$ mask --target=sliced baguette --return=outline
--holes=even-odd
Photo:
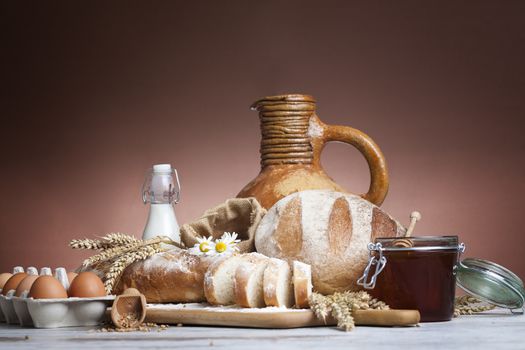
[[[307,264],[297,261],[293,261],[293,283],[294,287],[295,307],[298,308],[309,308],[309,298],[312,292],[311,266]]]
[[[267,266],[264,272],[263,284],[264,288],[264,301],[267,306],[286,307],[288,308],[294,306],[294,291],[292,285],[292,278],[290,266],[286,261],[274,258],[271,258],[268,262]]]
[[[204,276],[204,292],[207,302],[214,305],[231,305],[235,303],[234,279],[236,270],[242,261],[242,255],[234,255],[226,258],[219,259],[210,265]]]
[[[260,308],[265,306],[263,288],[263,278],[266,267],[270,259],[267,257],[257,253],[251,253],[244,256],[241,263],[236,270],[234,283],[235,297],[236,304],[243,307],[256,308]]]

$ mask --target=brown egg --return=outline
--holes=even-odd
[[[68,293],[70,297],[96,297],[105,296],[106,294],[103,282],[95,273],[91,272],[82,272],[76,276],[70,286]]]
[[[31,287],[35,281],[40,276],[36,275],[29,275],[23,279],[20,283],[16,289],[15,296],[19,297],[21,296],[23,292],[28,291],[32,288]]]
[[[0,276],[0,289],[3,289],[4,286],[7,281],[12,275],[11,273],[1,273]]]
[[[39,276],[34,282],[30,290],[29,296],[38,299],[47,299],[68,298],[67,293],[62,285],[55,277],[51,276]]]
[[[71,272],[67,272],[67,275],[69,283],[71,284],[72,282],[78,274],[74,272],[70,271]]]
[[[21,272],[16,274],[15,274],[8,279],[5,284],[3,289],[2,290],[2,294],[5,295],[11,290],[16,290],[16,289],[22,280],[27,276],[28,276],[25,272]]]

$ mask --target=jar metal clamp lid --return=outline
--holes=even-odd
[[[451,246],[440,245],[436,246],[409,246],[405,245],[399,246],[388,246],[384,247],[381,242],[373,243],[372,242],[367,245],[369,252],[369,261],[362,276],[357,280],[357,284],[367,289],[374,289],[376,284],[377,278],[386,265],[387,260],[383,253],[393,251],[400,252],[407,251],[405,252],[426,251],[444,251],[457,250],[460,254],[464,252],[466,246],[462,243]],[[375,266],[374,274],[371,274],[371,269]],[[411,241],[419,238],[410,238]],[[437,237],[429,237],[431,240]],[[377,256],[373,253],[377,251]],[[397,240],[393,240],[394,243]]]
[[[500,307],[507,308],[514,314],[523,314],[525,310],[525,290],[523,282],[517,275],[504,267],[495,263],[486,260],[470,258],[467,258],[458,262],[455,268],[456,280],[457,284],[466,292],[481,300]],[[452,247],[430,246],[414,246],[396,247],[394,246],[384,247],[379,243],[369,243],[368,248],[370,256],[369,261],[365,269],[362,277],[358,279],[357,284],[367,289],[374,289],[377,278],[386,265],[387,260],[383,253],[389,251],[430,251],[450,249]],[[459,253],[463,253],[466,246],[462,243],[453,248],[457,249]],[[372,274],[372,267],[376,267]]]

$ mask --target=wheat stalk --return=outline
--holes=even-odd
[[[71,248],[76,249],[85,249],[98,250],[103,249],[114,248],[120,246],[124,246],[129,244],[138,242],[139,240],[132,236],[120,233],[111,233],[104,236],[99,239],[75,239],[71,240],[69,244]]]
[[[160,243],[154,243],[156,244],[147,245],[142,247],[135,251],[131,251],[126,253],[115,260],[104,277],[105,281],[104,285],[108,294],[111,294],[120,277],[127,266],[137,261],[144,260],[153,255],[162,251]]]
[[[140,243],[136,243],[129,246],[119,246],[112,248],[107,249],[98,254],[92,256],[84,261],[83,264],[84,267],[92,266],[95,264],[103,262],[120,256],[127,252],[137,248],[140,246]]]
[[[480,300],[470,295],[463,295],[465,296],[456,297],[455,301],[454,316],[455,317],[462,315],[471,315],[473,314],[491,310],[497,306],[491,304],[487,304]]]
[[[337,322],[337,326],[347,331],[352,330],[355,326],[353,315],[353,310],[382,309],[389,309],[388,305],[372,297],[364,291],[352,292],[347,291],[342,293],[336,293],[326,296],[313,292],[309,299],[309,303],[312,310],[317,317],[325,322],[327,316],[331,314]]]
[[[168,237],[160,236],[146,240],[139,240],[132,236],[120,233],[110,233],[99,239],[73,239],[69,244],[72,249],[83,249],[100,250],[100,252],[85,260],[82,265],[85,268],[90,268],[99,271],[104,275],[103,279],[107,293],[111,293],[121,276],[126,267],[136,261],[144,260],[157,253],[164,251],[161,244],[167,244],[176,246],[180,248],[185,248],[180,244],[175,242]]]
[[[139,240],[132,236],[120,233],[110,233],[100,239],[75,239],[71,240],[69,244],[71,248],[76,249],[101,250],[123,246],[138,242]]]
[[[133,262],[131,254],[125,254],[114,261],[109,270],[104,276],[105,280],[104,284],[107,294],[111,294],[115,283],[117,279],[122,273],[127,266]]]
[[[113,259],[122,255],[126,253],[131,252],[140,248],[146,246],[158,243],[164,243],[171,244],[177,246],[181,246],[167,237],[161,236],[162,237],[157,237],[147,240],[137,240],[134,242],[123,246],[119,246],[111,248],[104,250],[100,253],[93,256],[83,261],[83,267],[93,266],[94,264]]]

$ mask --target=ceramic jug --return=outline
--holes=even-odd
[[[316,114],[316,102],[312,96],[299,94],[282,95],[265,97],[257,101],[250,108],[259,112],[262,137],[260,148],[261,168],[259,175],[241,190],[237,197],[255,197],[264,208],[269,208],[280,199],[292,193],[305,190],[318,189],[329,189],[341,192],[350,193],[332,180],[325,172],[321,166],[320,159],[324,146],[327,142],[338,141],[352,145],[364,155],[370,169],[371,181],[368,193],[360,195],[365,199],[377,205],[381,205],[387,195],[389,183],[387,168],[384,156],[375,142],[368,136],[359,130],[346,126],[328,125],[322,122]]]

